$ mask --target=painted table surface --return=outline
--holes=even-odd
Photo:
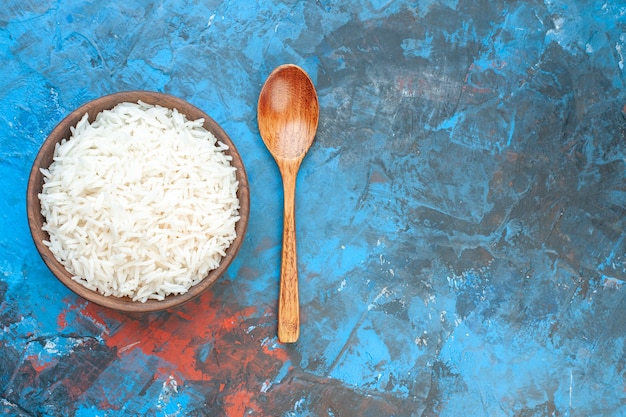
[[[5,195],[0,201],[0,413],[21,416],[185,416],[626,416],[626,240],[625,104],[626,4],[615,0],[485,1],[270,1],[257,3],[240,1],[114,0],[106,2],[7,0],[0,10],[0,183]],[[162,91],[188,100],[220,122],[242,153],[251,184],[251,217],[245,242],[234,264],[209,292],[176,310],[140,315],[118,313],[86,302],[61,285],[46,268],[32,244],[25,213],[25,189],[30,167],[43,139],[66,114],[87,101],[109,93],[134,89]],[[310,75],[318,90],[321,111],[318,135],[298,175],[297,214],[302,333],[296,345],[282,345],[276,336],[282,214],[282,190],[278,170],[257,132],[256,105],[262,83],[273,68],[286,62],[301,65]]]

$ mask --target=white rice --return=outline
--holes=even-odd
[[[184,293],[218,266],[227,249],[236,237],[235,225],[239,218],[238,182],[231,158],[224,151],[228,148],[203,127],[203,119],[190,121],[176,110],[140,103],[121,103],[113,109],[99,113],[93,123],[89,123],[87,113],[72,130],[72,136],[55,147],[54,160],[49,168],[41,170],[44,176],[43,190],[39,197],[45,222],[42,229],[50,235],[50,240],[44,242],[77,282],[106,296],[128,297],[141,302],[151,299],[163,300],[167,295]]]

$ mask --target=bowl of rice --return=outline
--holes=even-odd
[[[27,187],[27,213],[30,229],[36,248],[50,271],[71,290],[85,299],[105,307],[128,312],[148,312],[174,308],[202,294],[227,270],[243,242],[249,215],[249,186],[242,158],[226,132],[202,110],[179,98],[165,94],[145,91],[129,91],[108,95],[89,102],[72,112],[55,127],[42,145],[34,161]]]

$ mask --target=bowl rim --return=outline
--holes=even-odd
[[[240,153],[228,135],[218,123],[205,112],[187,101],[175,96],[159,92],[140,90],[130,90],[108,94],[89,101],[72,111],[57,124],[43,142],[34,160],[28,179],[26,195],[27,215],[30,232],[37,250],[43,261],[55,277],[76,294],[87,300],[104,307],[127,312],[149,312],[165,310],[177,307],[197,297],[213,285],[218,278],[224,274],[234,259],[244,241],[248,223],[250,207],[250,194],[248,178]],[[63,139],[70,139],[70,127],[75,126],[85,113],[89,113],[89,121],[92,122],[100,111],[111,109],[119,103],[137,101],[169,108],[175,108],[190,120],[204,119],[204,127],[229,147],[226,153],[232,157],[231,163],[236,169],[236,177],[239,183],[237,194],[240,203],[239,214],[240,218],[235,225],[236,238],[226,250],[218,268],[211,271],[200,281],[183,294],[166,296],[164,300],[148,300],[144,302],[133,301],[127,297],[107,296],[89,289],[71,278],[70,274],[61,263],[57,261],[51,251],[42,241],[49,235],[41,229],[45,219],[41,212],[41,207],[38,195],[43,189],[43,175],[39,169],[48,167],[52,161],[55,145]]]

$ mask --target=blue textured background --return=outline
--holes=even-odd
[[[0,186],[4,191],[0,209],[0,413],[25,416],[209,415],[213,416],[626,416],[626,243],[623,236],[626,207],[626,71],[626,4],[615,0],[485,1],[266,1],[259,4],[241,1],[112,0],[106,2],[7,0],[0,9]],[[83,301],[57,282],[40,259],[30,238],[24,206],[27,176],[39,146],[54,126],[74,108],[101,95],[131,89],[162,91],[186,99],[219,121],[241,151],[250,177],[252,213],[246,240],[233,266],[207,294],[177,310],[138,316],[116,313]],[[275,336],[282,213],[282,190],[277,168],[258,135],[255,106],[262,83],[274,66],[292,62],[306,68],[317,87],[321,106],[319,133],[300,171],[297,200],[302,328],[298,344],[279,345]]]

